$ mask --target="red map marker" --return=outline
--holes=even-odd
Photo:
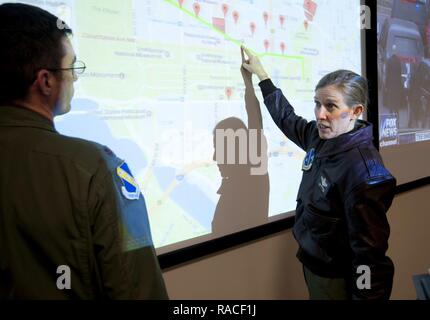
[[[280,46],[282,53],[283,55],[285,52],[286,46],[284,42],[282,42],[281,41]]]
[[[222,6],[222,10],[224,15],[224,19],[225,18],[228,12],[229,8],[227,4],[223,4]]]
[[[231,97],[233,92],[233,88],[229,87],[226,87],[225,92],[228,99],[230,100]]]
[[[256,30],[256,24],[253,22],[251,22],[250,24],[250,28],[251,30],[253,36]]]
[[[201,8],[199,3],[194,3],[193,6],[194,11],[196,16],[198,17],[200,12]]]
[[[233,11],[233,17],[235,24],[237,24],[239,19],[239,15],[238,11]]]
[[[263,18],[265,22],[266,27],[267,26],[268,18],[269,18],[269,14],[266,12],[263,13]]]
[[[313,21],[313,19],[316,13],[317,8],[317,4],[314,1],[310,0],[304,0],[304,4],[303,6],[305,10],[305,15],[307,20],[309,21]]]
[[[184,1],[185,0],[178,0],[179,6],[182,8]]]
[[[265,39],[267,40],[264,40],[264,46],[267,53],[270,44],[269,40]]]
[[[283,27],[285,20],[285,16],[283,15],[281,15],[279,16],[281,27]]]

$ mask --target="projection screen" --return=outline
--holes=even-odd
[[[244,86],[240,71],[241,60],[240,45],[244,45],[258,55],[276,86],[281,88],[299,115],[314,120],[314,87],[322,76],[337,69],[347,69],[362,73],[360,0],[237,0],[233,1],[145,0],[76,0],[54,1],[21,1],[39,6],[59,16],[74,30],[72,41],[79,60],[86,62],[87,70],[75,84],[75,93],[70,114],[55,119],[56,129],[63,134],[92,140],[107,146],[119,157],[126,160],[146,200],[153,238],[158,253],[164,253],[283,218],[294,213],[304,153],[283,135],[273,122],[264,105],[256,77],[254,85],[261,109],[264,137],[267,142],[267,174],[253,179],[244,178],[227,186],[223,184],[222,169],[214,159],[214,129],[221,125],[248,128],[251,121],[244,99]],[[212,223],[217,214],[224,214],[225,229],[214,231]],[[254,206],[259,208],[259,219],[249,220]]]

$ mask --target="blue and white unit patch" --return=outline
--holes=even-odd
[[[138,200],[140,196],[140,189],[131,172],[126,162],[124,162],[119,166],[117,168],[117,174],[121,180],[123,185],[121,188],[122,193],[124,197],[130,200]]]
[[[306,156],[303,161],[302,170],[306,171],[310,170],[311,167],[315,157],[315,150],[313,147],[306,155]]]

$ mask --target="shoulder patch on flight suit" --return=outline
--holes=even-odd
[[[124,197],[130,200],[138,200],[140,195],[140,189],[129,168],[126,162],[124,162],[119,166],[117,167],[116,171],[123,185],[121,188],[122,193]]]

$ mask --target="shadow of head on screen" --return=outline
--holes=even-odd
[[[219,121],[214,130],[214,159],[217,163],[222,180],[218,193],[220,197],[217,204],[212,224],[212,233],[217,236],[232,233],[259,225],[267,222],[269,198],[269,177],[267,171],[267,142],[261,129],[249,129],[241,119],[232,117]]]

